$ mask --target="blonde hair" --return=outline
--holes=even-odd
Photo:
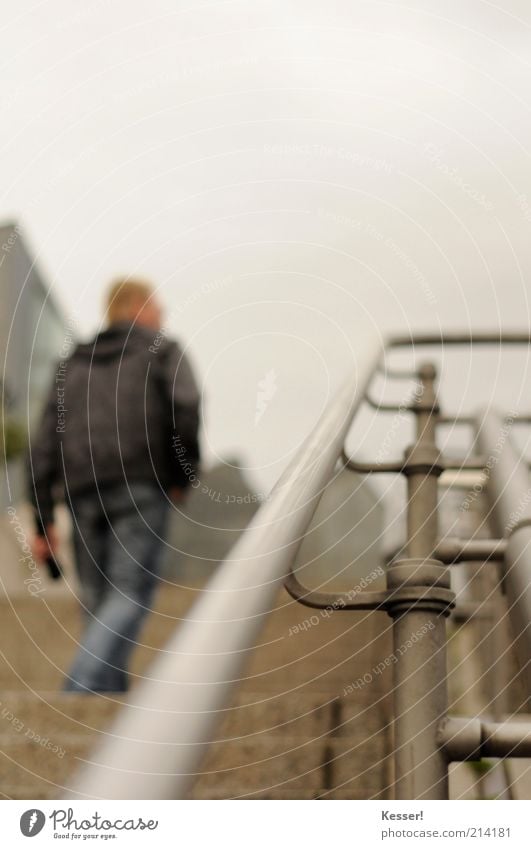
[[[109,323],[121,321],[134,317],[135,310],[140,310],[153,294],[153,288],[150,283],[142,279],[122,278],[114,281],[109,288],[106,297],[106,316]]]

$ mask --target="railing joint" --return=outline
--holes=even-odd
[[[438,543],[434,553],[434,557],[447,565],[457,564],[462,562],[481,561],[485,562],[492,561],[504,561],[507,545],[506,539],[480,540],[453,538],[446,538]]]

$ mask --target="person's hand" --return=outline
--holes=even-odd
[[[34,538],[32,546],[33,554],[36,560],[44,562],[57,551],[58,543],[58,537],[56,528],[54,524],[50,524],[46,526],[46,536],[37,534]]]
[[[169,493],[171,501],[175,505],[181,504],[185,501],[186,497],[186,490],[180,487],[175,486],[170,489]]]

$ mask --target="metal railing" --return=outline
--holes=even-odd
[[[438,540],[438,478],[446,469],[485,469],[484,456],[458,463],[446,461],[436,446],[436,425],[456,421],[475,425],[481,451],[486,457],[498,443],[498,431],[505,421],[486,413],[476,418],[441,416],[435,389],[435,367],[426,363],[413,373],[386,369],[387,376],[416,378],[422,388],[409,407],[416,420],[416,439],[400,462],[383,464],[358,463],[344,454],[345,438],[364,399],[386,412],[401,409],[393,405],[375,405],[368,393],[373,376],[383,368],[386,350],[407,346],[530,344],[529,333],[512,334],[458,334],[395,338],[386,343],[373,341],[353,378],[344,386],[307,439],[252,522],[150,669],[148,677],[134,690],[105,739],[76,778],[73,796],[96,798],[184,798],[189,794],[206,751],[263,623],[282,584],[300,603],[315,607],[385,610],[392,618],[395,648],[421,627],[427,635],[394,664],[394,796],[399,799],[448,798],[448,762],[486,756],[531,756],[531,737],[528,727],[448,716],[446,653],[446,620],[456,604],[450,584],[450,564],[467,559],[503,563],[503,580],[510,602],[509,612],[518,641],[518,656],[530,696],[529,661],[531,654],[531,507],[527,507],[513,527],[509,523],[529,486],[527,469],[506,439],[486,487],[505,539],[492,541]],[[306,591],[290,569],[324,489],[332,480],[341,456],[346,466],[363,473],[380,472],[405,474],[408,485],[407,555],[393,560],[387,571],[387,591],[361,593],[346,603],[333,594]]]

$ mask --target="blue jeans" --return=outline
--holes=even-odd
[[[65,691],[123,692],[128,689],[127,665],[143,620],[149,612],[154,590],[157,584],[169,505],[165,494],[157,485],[148,483],[122,485],[71,499],[76,566],[81,587],[85,624],[79,647],[63,687]]]

